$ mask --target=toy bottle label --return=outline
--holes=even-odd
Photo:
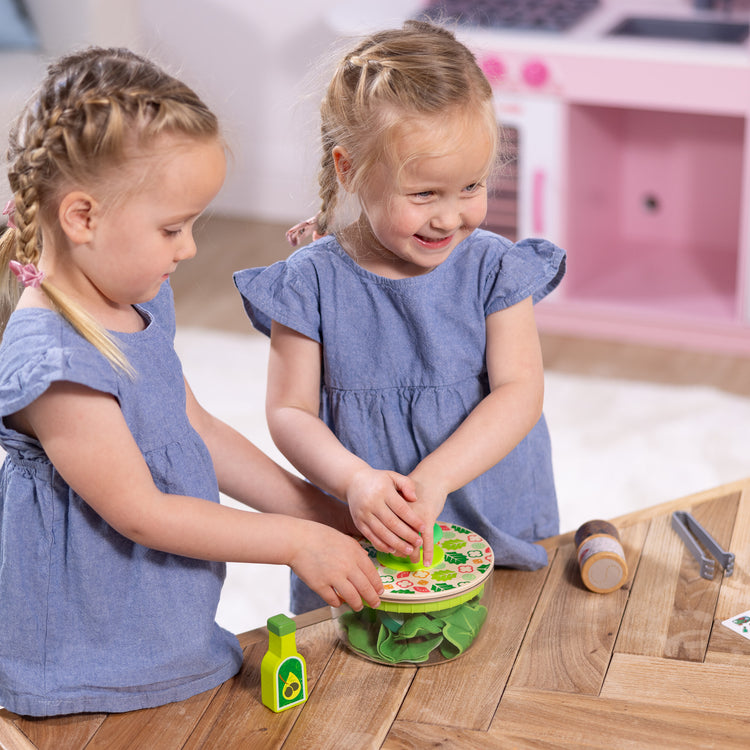
[[[588,538],[578,551],[578,557],[579,565],[583,565],[588,558],[597,553],[604,552],[611,552],[620,556],[624,556],[623,550],[621,544],[614,538],[607,536],[596,536]]]
[[[305,670],[301,659],[292,656],[287,658],[279,665],[276,675],[276,681],[277,703],[279,710],[290,707],[304,701],[306,697]]]
[[[620,587],[624,582],[627,576],[627,567],[622,546],[618,540],[611,536],[597,534],[586,539],[578,549],[578,561],[584,583],[591,590],[601,593],[607,593]]]

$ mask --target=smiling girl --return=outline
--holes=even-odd
[[[492,543],[497,565],[531,569],[546,565],[546,551],[535,541],[558,532],[558,516],[547,429],[542,413],[544,371],[532,305],[556,287],[564,273],[564,252],[545,240],[510,241],[479,228],[487,211],[487,181],[496,160],[498,134],[491,89],[471,53],[446,29],[411,21],[403,29],[380,32],[362,42],[339,63],[322,104],[321,210],[316,218],[289,231],[293,242],[311,230],[317,241],[266,269],[248,269],[234,276],[253,324],[271,337],[266,416],[275,442],[292,463],[314,483],[348,504],[356,526],[379,550],[417,557],[421,545],[426,566],[433,560],[433,522],[438,519],[468,527]],[[304,611],[321,603],[299,580],[293,580],[293,611]],[[341,219],[347,198],[356,202],[357,218],[349,223]]]

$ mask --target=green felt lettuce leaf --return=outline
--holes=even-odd
[[[382,659],[391,663],[409,662],[416,663],[427,661],[431,652],[440,645],[444,638],[441,633],[431,638],[421,639],[402,639],[383,626],[378,634],[377,650],[378,654]]]
[[[389,616],[390,628],[383,622],[377,611],[366,607],[358,613],[348,612],[341,615],[340,623],[346,630],[350,646],[354,650],[377,661],[395,664],[403,662],[416,663],[426,662],[437,647],[445,659],[452,659],[461,654],[471,645],[486,619],[487,609],[475,598],[469,602],[437,612],[405,615],[403,625],[395,629],[396,624]]]
[[[358,614],[352,611],[341,615],[341,622],[346,630],[350,646],[357,651],[375,658],[377,657],[377,639],[378,627],[374,627],[375,623],[375,611],[365,607]]]
[[[403,625],[405,618],[395,613],[388,613],[377,609],[377,617],[380,622],[391,631],[395,633],[399,631]]]
[[[469,602],[452,613],[449,617],[444,616],[445,625],[442,631],[445,641],[440,648],[441,652],[446,659],[454,658],[464,652],[471,644],[481,628],[487,614],[487,608],[477,603]]]
[[[416,614],[405,621],[398,632],[398,639],[404,639],[413,638],[426,635],[434,635],[441,632],[444,624],[442,618],[435,618],[431,617],[427,614]]]

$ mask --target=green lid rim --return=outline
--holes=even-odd
[[[418,613],[437,612],[455,607],[483,594],[486,580],[486,576],[478,583],[481,585],[466,586],[461,594],[436,600],[418,601],[396,601],[386,600],[381,597],[381,602],[376,611],[403,613]]]

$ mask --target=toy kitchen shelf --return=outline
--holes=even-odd
[[[512,237],[542,235],[558,243],[568,251],[568,273],[561,287],[537,307],[537,318],[542,331],[750,355],[750,80],[749,3],[736,1],[734,10],[703,10],[695,0],[598,0],[569,28],[546,31],[485,27],[447,22],[472,49],[493,85],[499,122],[506,128],[509,164],[491,187],[487,226]],[[382,0],[377,18],[357,16],[357,3],[347,3],[349,19],[359,18],[357,33],[400,24],[405,18],[417,16],[436,3],[413,0]]]

